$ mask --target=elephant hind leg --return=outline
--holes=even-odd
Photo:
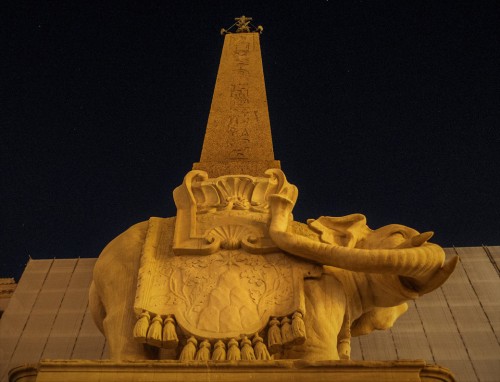
[[[127,308],[123,303],[117,306],[113,306],[107,312],[98,293],[94,282],[92,282],[89,293],[89,305],[92,315],[94,321],[99,330],[104,334],[108,342],[109,354],[110,358],[114,360],[138,360],[155,358],[151,351],[147,351],[142,344],[138,343],[132,338],[133,328],[136,320],[132,310]]]
[[[96,287],[94,282],[92,282],[90,287],[89,294],[89,307],[94,321],[99,330],[104,334],[103,322],[106,316],[106,312],[101,300],[97,292]]]
[[[124,308],[122,309],[115,309],[107,313],[103,323],[104,331],[106,337],[108,341],[110,359],[117,361],[127,361],[153,359],[156,358],[150,351],[146,350],[144,345],[136,341],[132,335],[136,319],[132,311]]]
[[[350,310],[346,309],[342,326],[338,335],[338,343],[337,348],[340,360],[341,359],[349,360],[351,351],[351,333],[350,329],[351,323],[349,311]]]

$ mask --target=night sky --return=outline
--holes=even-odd
[[[223,42],[219,30],[234,23],[234,17],[245,14],[264,27],[261,44],[275,154],[290,182],[299,187],[299,198],[293,214],[296,220],[361,212],[366,215],[371,229],[392,223],[406,224],[420,231],[434,230],[434,242],[446,246],[500,245],[500,4],[496,2],[395,1],[221,2],[212,1],[196,2],[43,2],[3,2],[0,8],[2,34],[0,132],[1,184],[0,277],[19,277],[28,259],[97,257],[106,243],[130,226],[153,216],[175,216],[172,192],[200,155]]]

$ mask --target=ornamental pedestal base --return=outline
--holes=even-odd
[[[381,382],[415,382],[426,381],[455,382],[453,375],[448,369],[435,365],[430,365],[421,360],[401,361],[314,361],[292,360],[262,361],[210,361],[206,362],[150,361],[124,362],[78,360],[45,360],[36,365],[26,365],[13,368],[9,374],[9,382],[161,382],[187,382],[194,381],[227,382],[231,381],[244,382],[256,381],[275,382],[319,382],[323,381],[348,382],[376,381]]]

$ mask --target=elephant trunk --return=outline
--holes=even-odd
[[[436,287],[443,283],[455,267],[445,267],[446,275],[440,274],[444,263],[445,255],[443,250],[440,246],[430,243],[425,243],[421,246],[409,248],[379,249],[369,249],[351,248],[322,243],[303,236],[286,232],[293,203],[290,199],[280,195],[273,195],[269,198],[271,202],[272,218],[269,232],[272,239],[281,249],[291,254],[317,262],[324,265],[328,265],[356,272],[381,273],[395,274],[409,278],[417,289],[421,289],[424,285],[438,276],[440,282]]]

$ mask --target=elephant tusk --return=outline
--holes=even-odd
[[[413,247],[418,247],[422,245],[433,237],[434,233],[435,232],[429,231],[420,234],[411,238],[411,243]]]

